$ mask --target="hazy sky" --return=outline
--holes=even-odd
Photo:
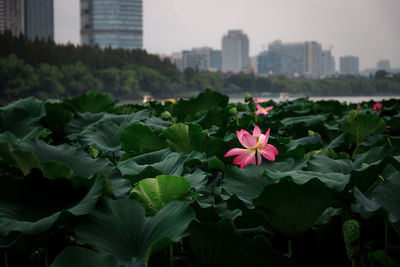
[[[311,40],[318,41],[326,49],[332,46],[332,52],[336,59],[336,65],[338,69],[340,56],[353,55],[360,57],[360,69],[376,66],[376,62],[381,59],[389,59],[392,67],[400,68],[400,0],[143,0],[144,48],[151,53],[162,53],[167,54],[195,47],[210,46],[216,49],[220,49],[222,36],[230,29],[241,29],[248,35],[250,42],[250,56],[256,55],[262,50],[262,46],[278,39],[287,42],[307,41]],[[64,43],[69,41],[76,44],[80,43],[79,30],[80,25],[79,10],[79,0],[55,0],[55,38],[57,42]]]

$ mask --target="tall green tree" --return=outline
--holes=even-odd
[[[25,64],[23,60],[18,59],[16,55],[12,54],[5,58],[0,58],[0,95],[2,98],[13,99],[28,96],[31,89],[38,85],[39,82],[37,77],[32,66]]]
[[[79,94],[83,94],[89,91],[101,91],[103,87],[101,81],[93,76],[89,69],[79,61],[74,64],[62,66],[61,69],[63,76],[62,82],[65,88],[65,92],[66,96],[75,96]]]
[[[39,97],[43,98],[50,97],[57,97],[65,94],[65,89],[61,82],[63,78],[63,74],[57,66],[53,66],[43,63],[45,64],[40,64],[36,72],[39,81],[38,85],[35,89],[35,94]]]

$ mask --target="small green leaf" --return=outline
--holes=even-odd
[[[179,176],[165,175],[160,175],[155,178],[150,178],[144,179],[138,182],[131,191],[131,197],[137,200],[144,205],[145,208],[148,215],[154,215],[163,207],[168,203],[174,200],[181,200],[188,196],[190,192],[191,187],[189,181],[184,178]]]
[[[152,131],[148,126],[136,123],[137,124],[132,124],[128,126],[123,129],[120,135],[120,140],[124,151],[136,154],[141,154],[158,150],[162,149],[167,147],[166,143],[164,139],[161,135],[161,130]]]

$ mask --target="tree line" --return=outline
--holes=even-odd
[[[189,68],[181,72],[167,59],[161,59],[155,55],[149,54],[144,50],[102,49],[98,47],[78,46],[71,44],[58,44],[50,40],[29,40],[22,35],[17,37],[6,31],[0,35],[0,99],[11,100],[31,95],[42,98],[72,97],[93,90],[110,94],[115,98],[134,99],[139,99],[145,94],[150,94],[157,98],[180,97],[209,88],[228,94],[245,92],[260,93],[275,93],[284,92],[296,94],[325,96],[338,95],[367,95],[400,94],[400,74],[389,76],[381,72],[370,78],[342,78],[313,80],[305,79],[299,79],[295,80],[282,76],[270,78],[256,76],[252,74],[227,74],[212,72],[203,72]]]

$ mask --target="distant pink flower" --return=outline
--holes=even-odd
[[[255,101],[257,103],[261,103],[265,101],[261,98],[261,97],[257,97]]]
[[[270,106],[265,108],[260,105],[257,102],[256,107],[257,107],[256,114],[257,115],[261,114],[268,115],[270,110],[271,110],[275,107],[274,106]]]
[[[223,157],[236,156],[233,161],[234,164],[238,165],[242,168],[249,164],[256,164],[256,156],[258,165],[260,165],[262,161],[262,156],[268,160],[275,161],[275,156],[278,155],[278,151],[273,145],[267,144],[269,137],[270,128],[266,131],[265,135],[261,133],[260,128],[256,125],[253,131],[253,136],[245,130],[236,131],[237,136],[240,142],[246,149],[238,148],[234,148],[228,151]]]
[[[357,110],[360,110],[361,109],[361,105],[359,104],[357,104]]]
[[[380,102],[376,102],[373,107],[373,110],[376,111],[377,111],[383,107],[383,106]]]

